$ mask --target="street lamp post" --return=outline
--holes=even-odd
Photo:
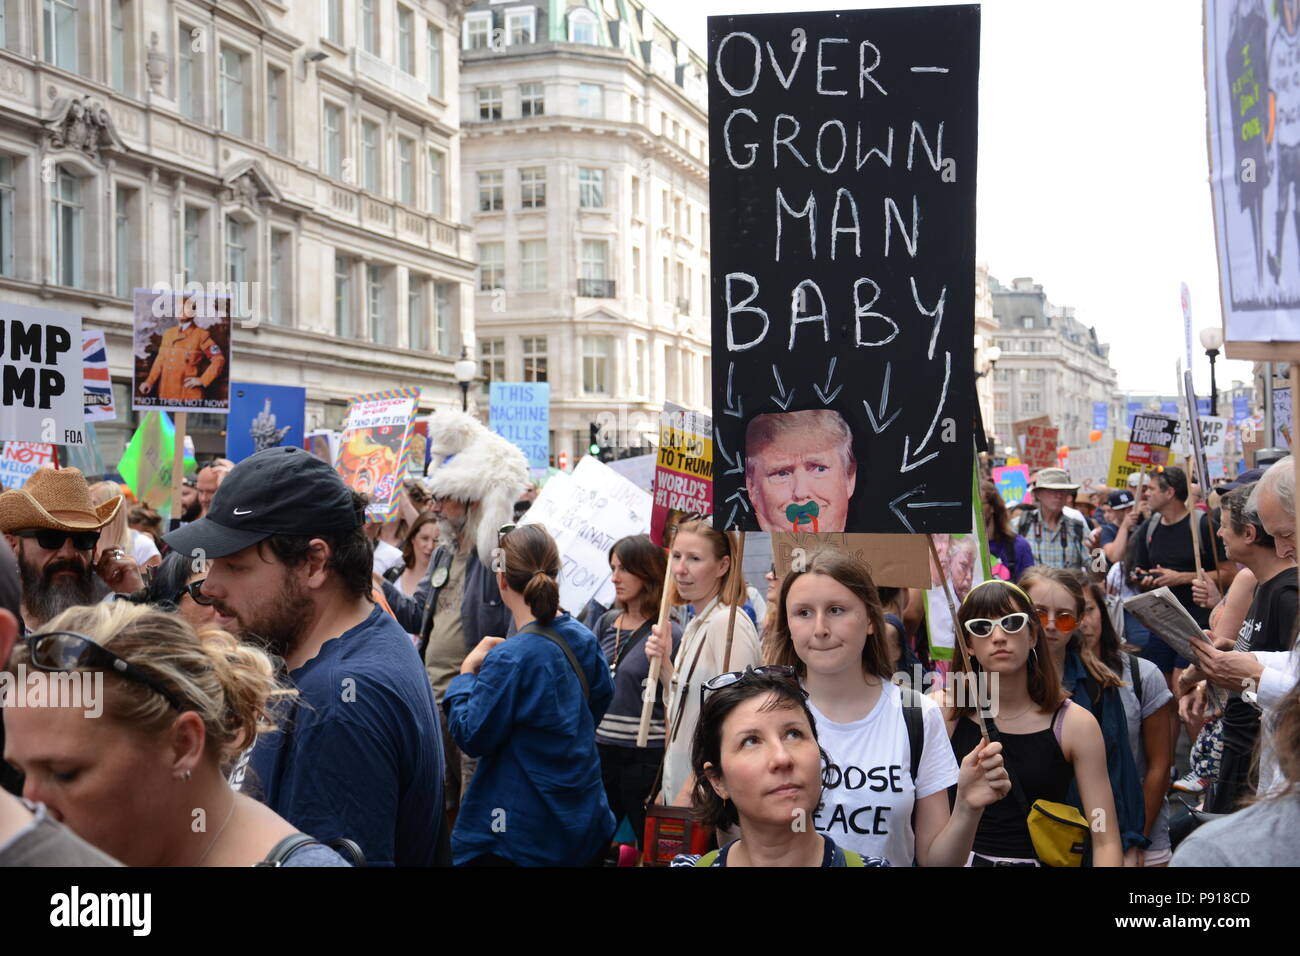
[[[1199,333],[1199,339],[1209,359],[1210,365],[1210,381],[1211,385],[1210,412],[1211,416],[1217,416],[1217,389],[1215,373],[1215,362],[1223,343],[1223,333],[1219,327],[1213,326],[1202,329]]]
[[[467,411],[468,403],[468,391],[477,371],[476,363],[468,357],[467,347],[462,346],[462,353],[460,359],[455,363],[453,371],[462,392],[462,411]]]

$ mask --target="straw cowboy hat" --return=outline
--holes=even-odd
[[[25,529],[51,529],[67,531],[82,531],[97,530],[112,520],[123,502],[120,495],[96,507],[92,501],[88,484],[81,471],[75,468],[41,468],[29,478],[22,489],[12,489],[0,493],[0,532],[8,533]]]

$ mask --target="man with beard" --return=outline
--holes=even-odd
[[[123,501],[119,495],[98,506],[93,505],[89,487],[78,468],[45,469],[36,471],[21,489],[11,489],[0,494],[0,529],[17,557],[22,591],[22,622],[25,630],[36,630],[68,607],[91,604],[101,599],[105,592],[97,583],[97,576],[110,591],[129,594],[144,587],[135,559],[116,547],[98,552],[100,529],[114,519]]]
[[[468,653],[485,637],[507,637],[515,631],[512,614],[501,599],[493,566],[499,531],[512,521],[514,504],[528,483],[527,460],[518,448],[463,412],[440,412],[429,422],[429,440],[433,461],[439,463],[426,482],[439,530],[439,546],[430,559],[429,574],[409,598],[387,580],[382,582],[384,596],[403,629],[422,636],[422,651],[429,682],[440,702]],[[447,810],[454,813],[471,779],[476,761],[463,755],[448,735],[443,740],[448,755]]]
[[[366,498],[352,492],[326,463],[299,448],[281,446],[260,451],[241,462],[224,478],[205,517],[164,537],[168,546],[194,560],[210,562],[202,590],[221,614],[235,617],[243,639],[260,642],[280,658],[297,696],[275,715],[278,730],[261,736],[231,777],[232,786],[250,791],[299,829],[326,843],[344,836],[359,843],[369,865],[430,865],[436,862],[442,827],[443,738],[433,696],[407,633],[371,599],[371,548],[364,529]]]

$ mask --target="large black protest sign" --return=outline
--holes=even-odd
[[[969,532],[971,490],[976,149],[979,7],[958,7],[719,17],[709,19],[709,62],[713,318],[714,501],[720,527],[803,532]]]

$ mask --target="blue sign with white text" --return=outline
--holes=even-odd
[[[1127,425],[1130,433],[1133,427],[1135,416],[1143,410],[1145,406],[1143,402],[1137,401],[1129,401],[1127,404],[1127,410],[1128,420]]]
[[[1108,426],[1108,404],[1105,402],[1093,402],[1093,429],[1104,431]]]
[[[490,388],[490,426],[492,430],[520,448],[528,458],[530,470],[545,472],[549,465],[549,383],[520,383],[492,382]]]
[[[1233,396],[1233,419],[1234,423],[1240,423],[1250,417],[1249,399],[1243,395]]]
[[[237,463],[263,449],[278,446],[302,447],[305,422],[305,388],[299,387],[244,383],[232,381],[229,418],[227,424],[227,457]]]

